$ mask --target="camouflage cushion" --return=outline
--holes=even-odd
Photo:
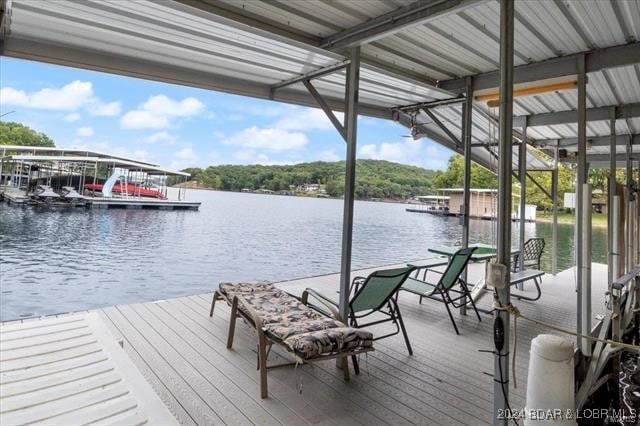
[[[241,297],[259,316],[263,322],[263,330],[269,338],[284,345],[287,349],[304,359],[309,359],[324,355],[328,355],[353,350],[368,348],[372,346],[373,335],[369,332],[348,327],[343,323],[325,316],[303,304],[295,297],[269,283],[221,283],[218,290],[230,300],[235,296]],[[238,304],[238,309],[243,310],[242,302]]]

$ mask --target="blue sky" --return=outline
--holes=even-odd
[[[295,106],[210,91],[2,57],[0,61],[0,114],[15,111],[2,119],[23,123],[50,136],[59,147],[88,149],[150,161],[174,169],[222,164],[291,164],[317,160],[332,161],[345,159],[345,144],[321,110]],[[435,169],[444,169],[452,152],[427,139],[415,141],[401,136],[408,134],[408,129],[394,122],[360,116],[358,127],[358,158],[383,159]]]

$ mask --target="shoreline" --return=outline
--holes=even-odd
[[[558,220],[558,224],[575,225],[575,220],[572,216],[571,218],[565,216],[565,217],[559,215]],[[599,220],[592,221],[592,227],[603,228],[607,228],[607,220],[605,215],[603,220],[597,219]],[[542,216],[544,217],[536,217],[536,223],[552,223],[553,221],[552,217]]]

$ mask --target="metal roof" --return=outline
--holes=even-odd
[[[0,150],[3,154],[0,158],[1,161],[18,161],[40,163],[46,162],[67,163],[100,163],[144,172],[151,175],[166,175],[191,176],[188,173],[166,169],[154,164],[92,151],[72,149],[5,145],[0,145]],[[8,150],[11,155],[4,155]]]
[[[396,120],[411,127],[410,117],[394,110],[398,107],[456,97],[464,91],[465,77],[472,75],[476,94],[496,89],[499,48],[499,3],[486,0],[299,0],[192,0],[138,1],[68,0],[45,2],[34,0],[0,0],[4,4],[3,55],[73,66],[309,106],[318,106],[301,83],[275,89],[275,85],[320,69],[345,63],[345,48],[361,45],[360,114]],[[601,109],[599,119],[588,123],[587,136],[594,139],[609,135],[608,115],[602,116],[609,107],[619,107],[616,131],[623,136],[640,134],[640,108],[626,108],[640,102],[640,3],[636,0],[596,1],[552,0],[515,3],[515,88],[537,81],[571,80],[577,71],[577,61],[584,55],[588,74],[587,97],[588,109]],[[515,98],[514,114],[539,124],[528,127],[527,142],[549,152],[550,140],[570,150],[569,142],[577,137],[576,125],[567,114],[577,108],[576,90],[562,90]],[[460,138],[460,104],[448,104],[433,110],[449,131],[445,131],[422,112],[416,118],[419,136],[426,136],[460,153],[463,149],[448,133]],[[474,102],[473,135],[474,147],[473,160],[493,169],[495,155],[491,119],[497,115],[483,103]],[[344,70],[314,78],[314,85],[333,110],[341,110],[345,91]],[[549,169],[549,163],[530,148],[527,158],[527,169]],[[588,156],[609,152],[605,143],[589,149]],[[549,124],[548,115],[567,117],[564,122]]]

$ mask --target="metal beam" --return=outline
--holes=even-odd
[[[554,148],[558,143],[560,148],[574,147],[578,145],[578,138],[565,138],[561,139],[543,139],[535,140],[530,143],[533,146],[539,148]],[[610,146],[610,135],[605,136],[587,137],[586,143],[592,147]],[[636,145],[640,144],[640,134],[634,134],[632,135],[624,134],[622,135],[617,135],[616,142],[618,146],[626,146],[627,140],[632,137],[632,145]]]
[[[497,242],[497,262],[503,270],[502,282],[498,283],[495,289],[496,302],[502,306],[510,306],[510,298],[511,228],[512,155],[513,119],[513,85],[514,69],[513,65],[514,47],[514,0],[500,0],[500,84],[499,145],[498,186]],[[494,354],[493,419],[493,425],[506,425],[508,421],[506,417],[500,417],[498,413],[505,412],[509,407],[509,360],[510,316],[506,311],[494,310],[494,323],[503,325],[502,342],[495,350]],[[477,91],[476,82],[474,77],[474,87]]]
[[[472,139],[473,94],[473,83],[470,77],[467,82],[465,103],[462,106],[462,121],[461,126],[464,151],[464,158],[463,197],[464,213],[462,220],[463,231],[462,232],[462,247],[467,248],[469,244],[470,220],[470,209],[471,169],[472,165],[471,163],[472,149],[471,151]],[[466,314],[466,304],[462,303],[460,309],[460,314]],[[467,276],[468,272],[465,267],[462,279],[467,283]]]
[[[521,272],[524,268],[524,255],[525,223],[526,201],[526,178],[528,174],[526,169],[527,151],[527,147],[526,143],[521,143],[519,147],[519,159],[518,163],[520,187],[520,203],[519,238],[520,256],[518,257],[519,261],[518,268]],[[525,141],[527,138],[527,121],[525,118],[522,128],[522,133]],[[530,177],[530,179],[536,183],[535,180]],[[522,285],[519,286],[522,290]]]
[[[462,96],[458,96],[458,97],[439,100],[418,103],[396,107],[395,110],[402,111],[413,111],[425,108],[431,108],[431,107],[447,105],[460,103],[465,102],[466,98]]]
[[[314,36],[299,30],[295,30],[290,26],[264,17],[228,3],[218,1],[214,2],[199,0],[171,0],[191,7],[208,14],[207,19],[234,25],[245,30],[261,35],[281,37],[300,44],[307,48],[311,46],[317,47],[323,41],[321,37]],[[436,81],[422,74],[398,67],[391,63],[385,62],[365,54],[361,54],[361,64],[365,64],[386,72],[397,78],[402,78],[420,85],[435,86]],[[346,58],[348,54],[341,55]]]
[[[521,127],[525,117],[529,127],[577,123],[578,119],[578,113],[575,109],[571,111],[559,111],[547,113],[520,116],[514,117],[514,127]],[[614,105],[587,109],[587,121],[603,121],[611,119],[612,110],[615,110],[615,118],[622,119],[640,117],[640,103],[635,103],[620,106]]]
[[[309,92],[313,97],[345,141],[347,141],[347,135],[346,130],[342,123],[340,122],[322,96],[315,88],[309,80],[303,80],[303,83]]]
[[[557,275],[558,240],[558,183],[559,179],[558,162],[558,147],[556,146],[554,150],[554,168],[552,171],[552,213],[553,217],[552,224],[552,274]]]
[[[484,0],[418,0],[408,5],[369,20],[353,27],[344,30],[323,39],[320,43],[320,47],[332,50],[347,48],[362,45],[404,30],[409,27],[425,23],[442,17],[446,15],[459,12]]]
[[[609,154],[587,154],[586,159],[590,166],[603,165],[608,166],[610,162],[610,158]],[[615,155],[616,167],[625,167],[626,161],[629,156],[634,162],[635,161],[640,160],[640,152],[636,152],[629,155],[625,153],[619,153]],[[572,157],[563,161],[565,163],[573,164],[577,163],[576,157]]]
[[[615,159],[616,147],[616,126],[615,111],[611,111],[613,112],[610,118],[610,150],[609,173],[608,204],[607,217],[608,215],[608,230],[607,234],[608,238],[608,288],[610,292],[612,290],[611,285],[617,277],[614,277],[614,253],[616,249],[613,246],[614,240],[613,233],[615,232],[614,227],[615,226],[612,212],[616,190],[616,163]]]
[[[632,146],[629,140],[627,141],[626,148],[626,186],[625,209],[626,247],[625,254],[626,262],[625,260],[626,272],[629,273],[633,267],[633,232],[631,215],[632,213],[631,204],[631,200],[633,192],[632,165],[632,160],[631,156],[632,152]]]
[[[333,73],[346,67],[350,63],[349,59],[324,67],[318,69],[304,74],[278,83],[271,86],[271,91],[275,90],[291,85],[301,82],[304,80],[309,80]]]
[[[429,116],[438,127],[453,141],[459,146],[463,146],[458,137],[453,134],[450,129],[448,129],[434,113],[428,108],[421,109]]]
[[[227,76],[149,61],[139,58],[126,58],[116,55],[101,53],[81,48],[63,47],[47,43],[9,37],[4,40],[5,44],[4,55],[24,59],[110,73],[138,78],[247,96],[262,99],[268,99],[302,106],[317,107],[315,100],[306,93],[283,88],[272,95],[269,85],[256,83]],[[369,104],[359,104],[359,114],[378,118],[393,119],[392,109]],[[327,104],[335,111],[344,111],[344,99],[325,97]]]
[[[351,52],[351,61],[347,70],[347,96],[345,100],[347,113],[345,117],[346,137],[347,146],[344,199],[342,244],[339,307],[339,312],[344,322],[348,318],[351,265],[352,242],[355,190],[356,152],[358,104],[358,93],[360,66],[359,58],[360,48],[356,47]],[[349,368],[345,364],[342,368]]]
[[[577,325],[577,333],[588,334],[591,330],[591,280],[590,273],[591,269],[588,243],[590,239],[588,234],[591,230],[585,229],[584,216],[588,214],[585,208],[585,185],[588,181],[588,168],[586,156],[587,145],[586,140],[586,125],[587,121],[586,110],[586,59],[583,55],[576,58],[578,71],[577,81],[578,99],[577,109],[578,113],[578,143],[576,189],[576,238],[575,247],[576,253]],[[589,342],[578,337],[577,341],[578,347],[585,356],[590,354]]]
[[[640,41],[629,44],[611,47],[549,59],[544,61],[522,65],[515,68],[514,84],[536,81],[578,74],[577,60],[581,55],[585,55],[585,72],[589,73],[605,69],[640,63]],[[474,75],[474,87],[476,91],[498,87],[500,82],[498,70]],[[464,92],[464,77],[441,81],[439,87],[445,90],[459,94]]]
[[[553,196],[533,177],[530,173],[526,172],[526,177],[528,177],[534,184],[539,189],[551,200],[553,200]]]

